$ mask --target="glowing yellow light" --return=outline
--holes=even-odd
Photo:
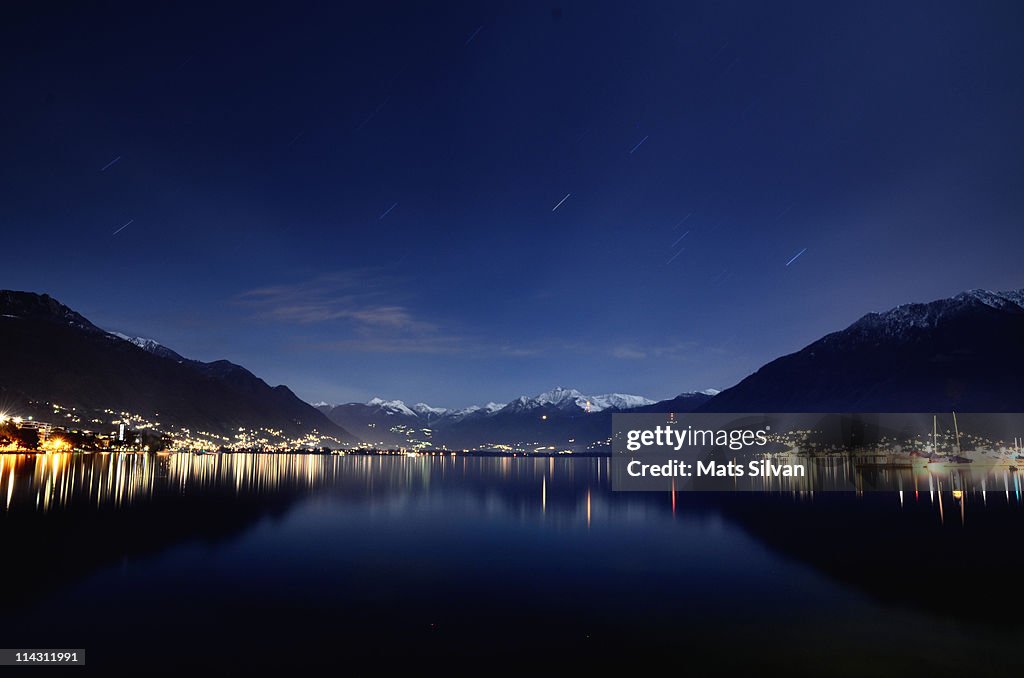
[[[49,452],[61,452],[70,450],[71,446],[67,441],[59,437],[49,437],[41,446],[44,451]]]

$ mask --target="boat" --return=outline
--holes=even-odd
[[[931,462],[939,462],[947,464],[966,464],[973,463],[974,459],[964,456],[961,444],[957,418],[955,412],[952,413],[954,427],[955,437],[957,448],[957,453],[949,456],[940,456],[937,452],[937,417],[933,414],[933,453],[930,457]]]

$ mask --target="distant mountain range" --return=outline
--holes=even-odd
[[[428,444],[454,449],[478,447],[528,449],[546,448],[603,451],[611,430],[611,414],[615,412],[637,411],[658,405],[655,401],[640,396],[623,394],[585,395],[578,390],[559,387],[534,397],[522,396],[506,404],[493,403],[461,409],[433,407],[421,402],[409,407],[403,401],[374,398],[366,403],[351,403],[334,406],[320,403],[319,409],[337,423],[368,443],[381,446]],[[672,401],[680,412],[690,410],[710,400],[715,391],[685,394]]]
[[[774,360],[726,391],[707,390],[660,402],[628,394],[586,395],[574,389],[560,388],[509,402],[455,409],[376,398],[364,403],[308,406],[284,386],[271,387],[241,366],[223,360],[208,363],[187,359],[156,341],[106,332],[47,295],[0,290],[0,404],[53,403],[95,415],[105,410],[134,412],[161,424],[228,436],[240,428],[267,428],[292,438],[315,432],[347,442],[383,446],[518,449],[563,449],[605,451],[614,412],[777,412],[1024,411],[1024,290],[999,293],[975,290],[948,299],[904,305],[882,313],[870,313],[843,330],[828,335],[797,352]]]
[[[974,290],[947,299],[902,305],[882,313],[869,313],[845,329],[826,336],[795,353],[774,360],[699,408],[705,411],[732,412],[932,412],[1024,412],[1024,290],[1001,292]]]
[[[845,329],[826,336],[795,353],[776,359],[728,390],[684,394],[658,403],[635,395],[586,396],[575,390],[559,388],[532,398],[522,397],[508,404],[455,410],[376,399],[366,404],[351,404],[323,409],[336,422],[380,443],[397,444],[422,436],[422,429],[429,428],[436,441],[456,446],[506,443],[589,446],[608,437],[611,412],[1009,412],[1024,412],[1024,290],[1001,292],[973,290],[948,299],[899,306],[883,313],[869,313]]]
[[[160,422],[162,431],[182,427],[196,433],[208,433],[231,437],[241,428],[277,430],[286,438],[295,438],[314,432],[351,442],[355,440],[342,428],[293,394],[286,386],[271,387],[243,367],[224,360],[207,363],[187,359],[156,342],[108,333],[51,297],[27,292],[0,291],[0,334],[3,338],[3,348],[0,352],[0,405],[47,409],[41,404],[55,403],[67,409],[75,408],[87,423],[96,418],[108,424],[113,416],[103,410],[136,413],[150,423]],[[81,427],[97,429],[101,425],[86,423]]]

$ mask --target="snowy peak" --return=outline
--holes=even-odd
[[[710,401],[703,411],[730,412],[786,411],[792,412],[1021,412],[1024,363],[1020,359],[1020,347],[1024,345],[1024,291],[995,292],[976,289],[931,302],[904,304],[883,312],[867,314],[845,329],[829,334],[794,353],[776,359]]]
[[[561,409],[577,409],[587,412],[597,412],[609,409],[624,410],[652,404],[656,401],[640,396],[614,393],[594,396],[586,395],[575,389],[557,387],[551,390],[532,398],[523,396],[510,403],[508,407],[517,410],[527,410],[546,406]]]
[[[129,336],[119,332],[110,332],[111,335],[119,339],[127,342],[147,352],[157,356],[174,360],[178,362],[184,361],[184,358],[172,350],[154,340],[146,338]]]
[[[400,415],[420,419],[426,422],[436,422],[440,420],[456,420],[477,412],[488,413],[501,409],[504,405],[489,403],[486,407],[474,406],[458,409],[435,407],[423,402],[416,403],[410,407],[403,400],[386,400],[379,397],[375,397],[358,407],[365,407],[374,408],[385,414],[392,415]],[[353,403],[345,407],[351,407],[358,406]]]
[[[587,397],[589,401],[589,411],[599,411],[608,409],[627,410],[652,404],[656,401],[641,396],[626,394],[613,393],[604,395]]]
[[[654,404],[655,401],[641,396],[616,393],[600,395],[586,395],[576,389],[557,387],[533,397],[522,396],[509,403],[489,402],[484,406],[476,405],[463,408],[435,407],[423,402],[418,402],[410,407],[402,400],[388,400],[378,397],[372,398],[363,405],[351,404],[337,407],[357,408],[361,407],[372,408],[386,415],[411,417],[432,425],[441,425],[454,423],[469,418],[489,417],[498,413],[510,414],[518,412],[528,412],[539,408],[558,409],[570,413],[593,413],[609,410],[628,410]],[[315,407],[333,409],[328,403],[318,403]]]
[[[442,416],[449,412],[448,408],[443,408],[433,407],[421,402],[414,405],[411,408],[415,413],[425,417],[437,417]]]
[[[980,289],[976,289],[962,293],[953,299],[965,301],[972,300],[1002,310],[1007,310],[1009,306],[1015,306],[1024,309],[1024,289],[999,292],[994,292]]]
[[[676,396],[677,399],[699,397],[714,397],[721,392],[717,389],[710,388],[699,391],[691,392],[684,392]]]
[[[393,400],[387,401],[375,396],[365,404],[368,406],[377,407],[389,414],[400,414],[415,417],[417,416],[416,412],[406,406],[404,402],[400,400]]]
[[[463,418],[467,416],[478,413],[482,415],[487,415],[492,414],[506,407],[507,403],[502,403],[488,402],[485,406],[474,405],[464,408],[453,410],[448,410],[447,417],[454,417]]]
[[[151,353],[160,348],[164,348],[160,343],[148,338],[129,336],[119,332],[110,332],[115,336],[123,340],[133,344]]]
[[[524,396],[520,400],[531,400],[540,404],[560,406],[569,403],[575,404],[581,399],[585,398],[582,393],[575,389],[568,389],[560,386],[548,391],[540,394],[533,399],[529,399]]]
[[[953,297],[925,303],[910,303],[897,306],[887,311],[867,314],[850,326],[847,331],[860,336],[883,336],[900,339],[907,338],[924,330],[931,330],[946,319],[970,310],[986,307],[1003,312],[1015,313],[1024,313],[1024,290],[998,292],[976,289],[961,293]]]

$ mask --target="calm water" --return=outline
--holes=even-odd
[[[91,670],[158,664],[159,668],[327,666],[342,668],[358,657],[382,668],[432,667],[459,672],[524,662],[536,669],[646,661],[669,655],[681,669],[704,665],[740,670],[774,667],[798,674],[962,673],[1014,675],[1024,667],[1024,509],[1014,492],[971,493],[958,500],[947,493],[852,495],[611,493],[606,459],[232,455],[218,457],[119,455],[0,455],[0,532],[3,542],[0,630],[4,647],[86,647]]]

